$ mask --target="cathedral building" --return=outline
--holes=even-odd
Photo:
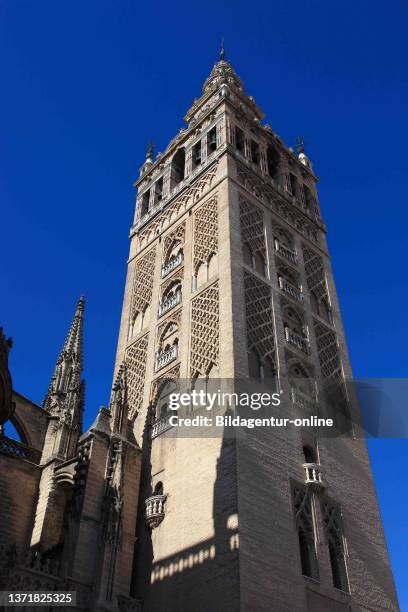
[[[222,53],[185,117],[185,126],[157,157],[150,146],[136,183],[137,195],[112,392],[108,407],[101,407],[88,431],[82,431],[85,390],[82,374],[84,299],[80,298],[41,408],[12,389],[7,357],[12,343],[2,334],[0,352],[0,423],[7,426],[0,436],[0,587],[4,590],[69,590],[77,593],[73,610],[122,611],[257,611],[294,612],[395,611],[399,610],[357,403],[350,383],[352,376],[316,187],[317,178],[300,139],[295,153],[263,122],[264,114]],[[172,424],[169,399],[183,384],[192,389],[226,386],[235,390],[247,381],[251,389],[273,390],[282,396],[280,416],[292,418],[319,414],[333,419],[336,435],[306,428],[258,428],[231,433],[184,433]],[[18,442],[5,435],[10,420],[22,438]],[[225,411],[232,416],[238,409],[232,402]]]

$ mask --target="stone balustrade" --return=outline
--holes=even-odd
[[[165,504],[167,495],[153,495],[145,500],[146,513],[145,511],[146,522],[147,526],[153,529],[157,527],[161,523],[165,516]]]
[[[181,291],[177,291],[177,292],[167,299],[162,302],[159,307],[159,316],[163,315],[177,305],[181,303],[182,296],[181,295]]]
[[[309,354],[309,344],[307,339],[296,332],[285,326],[285,335],[286,341],[302,351],[307,354]]]
[[[307,485],[311,485],[316,488],[323,488],[324,486],[322,474],[322,469],[320,464],[312,463],[304,463],[303,467],[305,471],[305,482]]]
[[[301,392],[295,388],[291,389],[292,402],[295,407],[303,413],[305,412],[311,414],[315,414],[317,409],[316,401],[305,394]]]
[[[170,260],[162,267],[161,272],[161,277],[164,278],[170,274],[174,269],[180,265],[183,259],[183,256],[181,252],[176,255],[170,258]]]
[[[5,436],[0,436],[0,452],[10,456],[26,460],[30,462],[38,464],[41,458],[41,452],[26,445]]]
[[[170,414],[165,414],[158,419],[152,423],[151,430],[151,439],[153,439],[171,428],[171,426],[169,422]]]
[[[291,262],[295,264],[299,263],[298,262],[297,252],[277,240],[275,240],[275,250]]]
[[[177,358],[178,348],[177,343],[165,351],[161,352],[156,355],[156,359],[155,370],[157,371],[161,369]]]
[[[279,277],[279,286],[281,290],[294,299],[301,303],[302,303],[304,297],[301,289],[298,288],[293,285],[285,279],[283,277]]]

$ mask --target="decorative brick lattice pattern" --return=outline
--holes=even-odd
[[[154,268],[155,264],[156,250],[152,249],[142,258],[136,263],[131,305],[131,320],[133,320],[137,312],[143,312],[150,303],[152,298],[152,294],[154,275]]]
[[[148,342],[148,334],[141,338],[127,350],[125,360],[127,371],[128,399],[129,409],[129,419],[134,420],[142,405],[143,399],[143,393],[146,370],[146,362]]]
[[[273,357],[274,349],[274,332],[270,289],[267,285],[250,273],[244,272],[244,279],[245,303],[246,318],[248,351],[255,349],[262,361],[266,356]]]
[[[309,291],[313,291],[318,299],[325,299],[328,304],[328,298],[323,261],[320,255],[319,255],[307,247],[303,246],[303,253],[307,283]]]
[[[319,323],[315,322],[314,326],[319,360],[323,379],[333,378],[338,379],[342,379],[342,371],[336,335],[332,330]]]
[[[153,239],[162,228],[172,219],[179,216],[201,197],[209,190],[217,172],[217,162],[210,167],[208,171],[203,174],[192,183],[191,186],[184,191],[182,195],[173,202],[162,212],[156,216],[148,223],[146,227],[141,229],[139,233],[140,242],[148,242]]]
[[[265,182],[250,170],[237,163],[237,179],[249,192],[262,201],[306,237],[317,243],[318,241],[318,235],[317,226],[303,214],[294,207],[288,204],[275,188]]]
[[[253,253],[259,252],[266,260],[266,253],[265,238],[263,216],[262,212],[257,208],[241,197],[240,198],[240,220],[242,241],[248,245]]]
[[[208,288],[192,301],[191,320],[191,340],[190,369],[191,377],[198,375],[205,376],[208,372],[212,364],[219,365],[219,289],[218,282]]]
[[[196,271],[199,265],[207,263],[211,254],[218,254],[218,219],[217,196],[215,195],[198,208],[194,215],[194,253],[193,257],[194,267]]]

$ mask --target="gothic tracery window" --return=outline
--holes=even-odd
[[[346,554],[340,506],[337,504],[326,501],[322,501],[321,507],[326,538],[329,550],[329,554],[332,573],[333,584],[335,588],[348,592],[349,590],[346,561]]]
[[[297,485],[293,487],[293,500],[295,516],[295,521],[298,537],[301,567],[302,574],[307,577],[319,580],[319,573],[316,549],[315,523],[314,518],[312,500],[310,492],[306,487]]]

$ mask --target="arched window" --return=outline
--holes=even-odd
[[[25,437],[16,425],[15,420],[14,422],[12,418],[4,423],[3,428],[3,432],[6,437],[20,443],[25,444],[27,443]]]
[[[209,258],[207,266],[208,266],[208,280],[209,280],[218,274],[218,257],[216,254],[212,253]]]
[[[275,181],[279,182],[280,178],[280,155],[274,147],[270,146],[267,149],[267,163],[269,176],[275,180]]]
[[[305,329],[304,320],[300,314],[294,308],[290,307],[285,307],[283,313],[283,320],[284,326],[298,335],[306,337]]]
[[[278,240],[279,244],[281,244],[291,249],[295,249],[294,242],[294,238],[292,234],[291,234],[287,231],[279,227],[277,227],[274,231],[275,240]]]
[[[169,262],[174,260],[176,257],[182,258],[183,252],[182,244],[180,240],[175,240],[165,254],[163,265],[166,266]]]
[[[207,137],[207,154],[209,155],[217,149],[217,141],[216,128],[215,126],[208,132]]]
[[[171,165],[171,170],[172,188],[178,184],[184,179],[185,175],[185,148],[180,148],[175,154],[172,160]]]
[[[156,418],[157,419],[164,417],[168,414],[173,412],[169,407],[170,397],[173,393],[177,393],[178,389],[176,383],[171,380],[167,380],[164,384],[159,392],[156,402],[155,410]]]
[[[136,312],[129,326],[129,334],[128,338],[130,339],[134,336],[138,334],[148,324],[150,315],[150,305],[147,305],[143,311]]]
[[[147,213],[149,209],[150,195],[150,190],[145,191],[142,196],[141,211],[141,217],[143,217]]]
[[[309,402],[314,400],[316,396],[315,382],[306,368],[299,363],[293,363],[289,369],[289,377],[292,389],[292,394],[295,393],[294,401],[298,403],[300,408],[303,403],[306,408]]]
[[[155,487],[154,491],[155,495],[163,495],[163,484],[162,482],[158,482],[155,486]]]
[[[196,286],[197,290],[199,288],[206,283],[207,279],[207,267],[205,263],[200,263],[196,271]]]

